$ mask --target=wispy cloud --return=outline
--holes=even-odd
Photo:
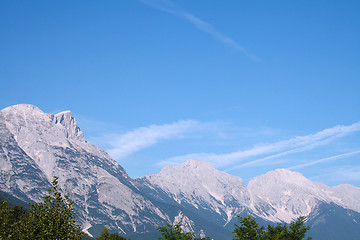
[[[266,163],[270,160],[298,152],[302,152],[313,149],[317,147],[325,145],[337,139],[345,136],[349,134],[360,130],[360,122],[358,122],[348,126],[337,126],[320,131],[314,134],[303,136],[298,136],[287,140],[281,141],[275,143],[256,146],[250,149],[246,150],[223,154],[207,153],[197,153],[174,157],[160,162],[159,165],[178,164],[188,159],[205,160],[211,162],[214,166],[221,167],[238,164],[226,170],[228,171],[249,166],[254,166]]]
[[[302,168],[310,166],[317,164],[331,161],[347,157],[355,155],[360,154],[360,150],[356,151],[354,151],[347,153],[337,155],[329,157],[316,160],[311,161],[306,163],[296,165],[289,168],[287,168],[293,170]]]
[[[151,125],[147,127],[142,127],[121,135],[116,136],[112,136],[111,141],[109,144],[111,147],[107,151],[114,159],[118,160],[127,156],[142,149],[149,147],[155,144],[161,140],[175,138],[179,138],[183,134],[187,132],[191,131],[200,126],[199,122],[192,120],[183,120],[174,123],[161,125]]]
[[[345,181],[345,182],[352,181],[359,181],[360,179],[360,167],[358,166],[344,166],[346,167],[342,167],[335,169],[328,175],[332,176],[336,175],[338,179],[341,179]]]
[[[256,56],[234,41],[234,40],[218,31],[214,26],[190,13],[176,4],[169,0],[139,0],[148,5],[158,9],[180,17],[184,19],[200,30],[208,34],[215,39],[219,41],[225,45],[235,50],[239,51],[254,61],[260,61],[260,59]]]
[[[346,165],[342,166],[338,166],[326,169],[325,173],[310,178],[314,181],[322,182],[326,181],[330,183],[334,183],[338,184],[342,182],[343,183],[348,183],[348,184],[352,181],[360,181],[360,166],[349,165]],[[336,178],[333,177],[336,176]]]

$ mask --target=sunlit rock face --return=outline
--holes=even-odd
[[[123,168],[118,164],[104,151],[86,141],[70,111],[63,112],[55,115],[45,113],[33,105],[22,104],[6,108],[0,112],[1,150],[1,184],[0,190],[11,193],[24,200],[39,201],[50,187],[53,176],[58,176],[60,189],[74,201],[80,223],[86,228],[99,224],[106,224],[122,233],[134,231],[145,231],[147,225],[152,225],[154,228],[168,219],[166,215],[150,201],[140,194]],[[145,220],[144,215],[148,216]]]

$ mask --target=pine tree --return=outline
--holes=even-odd
[[[233,232],[235,235],[233,239],[236,240],[301,240],[305,238],[306,233],[311,227],[304,227],[305,221],[305,217],[300,217],[295,221],[291,222],[290,224],[284,223],[280,223],[275,226],[268,224],[266,231],[264,226],[259,227],[255,219],[249,216],[245,218],[239,217],[239,221],[240,225],[235,224],[235,228]],[[307,240],[311,240],[312,238],[308,236]]]
[[[255,219],[250,216],[249,216],[245,218],[239,218],[239,221],[240,225],[235,224],[235,228],[233,232],[235,234],[235,238],[233,239],[240,240],[262,240],[264,236],[265,232],[264,230],[264,226],[259,227],[258,223],[255,220]]]
[[[127,239],[115,233],[110,233],[110,229],[105,226],[102,231],[100,235],[95,239],[98,240],[125,240]]]
[[[75,213],[73,207],[73,203],[66,194],[64,198],[59,191],[58,186],[58,177],[54,177],[52,184],[52,189],[48,190],[48,195],[44,196],[42,202],[29,204],[29,213],[19,223],[18,229],[19,229],[18,235],[19,239],[56,239],[60,240],[67,239],[81,239],[83,234],[79,227],[75,222]]]
[[[1,201],[0,206],[0,239],[15,239],[19,238],[15,235],[16,231],[13,231],[15,230],[17,225],[20,220],[25,214],[25,210],[22,206],[18,206],[10,207],[8,202],[6,201]]]
[[[209,238],[197,238],[195,237],[195,233],[191,232],[183,232],[180,223],[172,225],[168,223],[165,226],[161,227],[159,225],[158,230],[161,234],[161,236],[157,239],[160,240],[209,240]]]

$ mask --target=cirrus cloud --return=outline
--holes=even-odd
[[[107,151],[113,158],[117,160],[125,157],[133,153],[143,149],[151,146],[157,143],[161,140],[164,140],[174,138],[179,138],[183,134],[190,131],[194,131],[197,127],[201,126],[199,122],[192,120],[182,120],[177,122],[168,124],[160,125],[152,125],[145,127],[141,127],[132,131],[120,135],[116,135],[111,138],[111,142],[108,144],[111,146]]]
[[[273,143],[255,146],[252,148],[245,150],[222,154],[210,153],[195,153],[169,158],[158,163],[158,165],[164,166],[165,165],[175,165],[183,162],[189,159],[202,160],[210,162],[217,167],[224,167],[234,165],[224,171],[229,171],[245,167],[254,166],[269,163],[269,160],[285,156],[290,154],[307,151],[330,143],[335,140],[355,132],[360,131],[360,121],[351,125],[345,126],[337,126],[320,131],[316,133],[303,136],[297,136],[286,140]]]
[[[143,3],[160,10],[167,12],[171,14],[179,17],[187,21],[200,30],[208,34],[213,38],[217,40],[223,44],[235,50],[240,52],[252,60],[256,62],[260,62],[259,58],[240,45],[232,39],[219,31],[211,24],[201,19],[194,15],[177,5],[173,2],[169,0],[139,0]]]

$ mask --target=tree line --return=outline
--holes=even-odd
[[[18,205],[12,206],[6,201],[0,201],[0,240],[41,240],[54,239],[58,240],[83,239],[92,239],[81,231],[80,226],[75,223],[75,219],[76,215],[73,206],[73,202],[69,199],[67,195],[63,196],[59,191],[58,184],[58,178],[55,176],[52,182],[52,187],[44,197],[42,202],[36,203],[29,203],[28,209]],[[305,218],[301,217],[289,224],[285,223],[280,223],[276,225],[259,226],[253,217],[249,216],[247,217],[238,217],[238,224],[235,224],[233,234],[233,240],[301,240],[306,238],[306,232],[311,228],[305,226]],[[159,226],[157,229],[160,235],[157,240],[209,240],[212,238],[197,238],[195,232],[183,232],[181,224],[170,224],[168,223],[164,226]],[[127,238],[123,237],[116,233],[110,233],[110,229],[105,226],[96,240],[127,240]],[[309,236],[307,240],[312,239]]]

